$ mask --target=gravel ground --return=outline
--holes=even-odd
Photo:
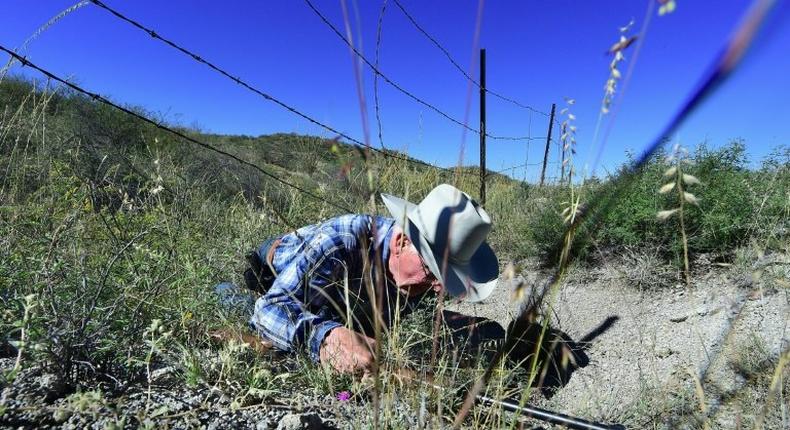
[[[188,388],[168,371],[160,372],[150,389],[146,386],[132,388],[119,395],[94,391],[78,393],[65,393],[56,385],[53,377],[37,368],[31,368],[23,371],[12,385],[3,387],[0,402],[6,413],[0,416],[0,428],[121,429],[151,428],[188,429],[198,428],[211,430],[232,428],[271,429],[286,430],[347,428],[351,422],[357,428],[366,426],[363,421],[370,406],[353,399],[342,401],[332,397],[291,392],[285,399],[235,406],[230,398],[217,389],[207,388]],[[397,406],[391,413],[401,418],[401,428],[414,428],[416,414],[405,405],[395,402]],[[0,369],[9,369],[13,364],[13,360],[3,358],[0,362]]]
[[[595,270],[575,269],[560,288],[552,310],[552,326],[578,341],[610,317],[619,318],[609,329],[595,338],[586,353],[591,364],[574,372],[568,384],[549,399],[537,398],[538,405],[554,410],[603,422],[624,423],[630,428],[694,428],[693,416],[699,402],[694,393],[694,378],[698,379],[704,388],[712,426],[722,428],[736,428],[738,423],[750,422],[764,402],[765,393],[756,393],[733,364],[749,345],[757,345],[765,357],[751,357],[752,360],[776,359],[781,352],[790,346],[790,290],[787,286],[775,288],[771,279],[754,282],[750,273],[738,274],[737,270],[708,266],[693,277],[691,286],[677,285],[659,289],[636,288],[633,273],[638,267],[611,264]],[[506,325],[516,312],[511,287],[498,289],[485,303],[475,305],[461,304],[452,308],[458,312],[478,314]],[[789,428],[790,403],[785,391],[782,405],[776,404],[766,428]],[[786,281],[790,276],[787,256],[775,256],[768,263],[777,269],[772,274]],[[511,284],[534,284],[542,278],[533,267],[528,278],[516,277]],[[751,404],[727,404],[724,399],[736,397],[757,400]]]
[[[699,428],[699,400],[695,393],[696,380],[703,388],[711,428],[734,428],[751,423],[765,402],[766,390],[753,383],[743,370],[743,361],[768,363],[790,345],[790,290],[771,279],[788,279],[788,257],[775,257],[765,265],[773,267],[772,276],[755,281],[748,271],[707,266],[694,275],[692,286],[655,287],[648,271],[633,262],[605,264],[593,270],[575,268],[559,290],[551,312],[553,326],[577,342],[613,316],[618,320],[592,340],[585,351],[590,363],[574,372],[567,384],[548,397],[534,394],[531,401],[538,406],[597,421],[624,424],[629,428]],[[121,395],[100,392],[66,393],[44,369],[28,368],[0,393],[0,428],[120,429],[125,428],[238,428],[271,429],[369,428],[370,405],[354,401],[342,402],[327,396],[311,395],[307,391],[262,404],[236,405],[217,388],[188,388],[168,369],[160,369],[150,390],[146,386],[129,389]],[[449,309],[494,320],[506,327],[516,313],[518,307],[512,296],[513,284],[538,285],[546,276],[534,264],[523,262],[525,276],[519,276],[497,290],[487,301],[477,304],[454,304]],[[769,411],[765,428],[787,428],[790,407],[786,393]],[[396,410],[388,413],[400,420],[398,427],[414,429],[425,416],[396,400]],[[0,369],[9,369],[14,364],[12,359],[1,359]]]

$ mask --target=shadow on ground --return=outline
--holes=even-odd
[[[498,322],[482,317],[471,317],[456,312],[444,310],[444,321],[451,334],[450,344],[459,351],[460,355],[466,357],[467,365],[475,363],[467,361],[476,359],[488,362],[494,358],[497,348],[504,344],[507,359],[511,366],[523,368],[528,378],[534,368],[535,376],[533,386],[539,388],[545,397],[550,398],[558,390],[566,385],[575,371],[588,365],[590,361],[586,351],[596,338],[606,332],[618,320],[618,316],[610,316],[597,327],[578,341],[574,341],[570,336],[560,330],[548,326],[544,329],[542,323],[519,319],[512,321],[506,331]]]

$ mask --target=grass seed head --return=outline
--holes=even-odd
[[[699,206],[699,202],[696,196],[688,192],[684,192],[684,198],[686,202]]]
[[[675,9],[676,8],[676,4],[675,0],[658,0],[661,5],[659,8],[658,12],[659,16],[661,16],[672,13]]]
[[[674,214],[679,211],[678,207],[670,210],[663,210],[658,212],[657,215],[657,219],[660,221],[664,221]]]
[[[683,173],[682,178],[683,182],[687,185],[698,185],[701,183],[700,182],[695,176],[688,174]]]
[[[671,191],[675,186],[676,185],[675,182],[671,182],[662,186],[659,191],[660,194],[665,194]]]

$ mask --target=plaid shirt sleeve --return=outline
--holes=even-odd
[[[327,295],[328,286],[344,278],[344,271],[348,269],[349,251],[341,233],[334,230],[322,230],[311,236],[303,252],[278,275],[273,285],[266,295],[256,300],[254,313],[250,322],[259,334],[272,341],[277,348],[286,351],[292,351],[301,346],[307,346],[311,359],[318,363],[320,347],[325,337],[330,330],[343,325],[337,319],[337,312],[331,312],[330,308],[335,305]],[[323,309],[315,314],[308,309]]]

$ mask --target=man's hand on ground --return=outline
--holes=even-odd
[[[372,368],[374,361],[375,340],[356,332],[343,327],[337,327],[329,332],[324,339],[319,352],[321,363],[329,365],[337,371],[343,373],[352,373],[357,374],[369,372]]]

